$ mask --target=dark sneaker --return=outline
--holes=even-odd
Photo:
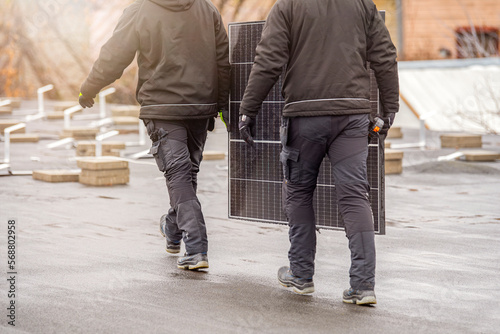
[[[170,241],[166,235],[165,228],[166,230],[166,224],[167,214],[166,214],[161,217],[160,222],[160,232],[162,236],[166,238],[166,251],[169,253],[175,254],[180,252],[180,241]]]
[[[349,303],[362,305],[371,304],[376,304],[376,298],[375,294],[373,290],[355,290],[351,288],[346,290],[343,293],[343,302],[345,303]]]
[[[181,244],[181,242],[180,241],[176,242],[170,241],[167,237],[166,240],[166,252],[170,253],[175,254],[180,252]]]
[[[278,279],[281,285],[288,287],[293,287],[293,292],[300,294],[309,294],[314,292],[314,284],[312,279],[307,279],[298,277],[293,275],[289,267],[285,266],[279,269],[278,274]]]
[[[177,264],[178,268],[183,269],[187,269],[191,270],[203,268],[207,268],[209,267],[207,254],[197,253],[199,254],[189,255],[186,253],[184,257],[182,257],[177,260]]]

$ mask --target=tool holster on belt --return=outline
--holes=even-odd
[[[163,138],[168,135],[168,131],[167,131],[162,128],[158,128],[160,129],[155,130],[151,133],[150,138],[151,139],[153,143],[158,141],[162,139]]]

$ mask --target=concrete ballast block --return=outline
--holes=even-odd
[[[39,141],[39,135],[37,134],[19,134],[15,133],[17,134],[11,134],[10,139],[11,142],[16,143],[35,143]]]
[[[403,134],[400,127],[394,126],[392,126],[389,130],[387,134],[387,138],[403,138]]]
[[[13,110],[14,109],[10,106],[2,106],[4,107],[0,107],[0,115],[8,115],[12,114]]]
[[[123,160],[117,159],[96,158],[94,159],[85,159],[77,160],[77,166],[82,169],[93,170],[104,170],[121,169],[128,168],[128,162]]]
[[[216,151],[204,151],[203,154],[203,160],[224,160],[225,158],[225,154],[224,152]]]
[[[64,119],[64,112],[60,111],[54,111],[52,112],[48,112],[47,115],[47,119],[50,120],[57,120]]]
[[[123,160],[106,158],[97,158],[93,159],[77,160],[77,164],[82,170],[80,175],[79,182],[86,185],[95,186],[108,186],[125,184],[129,182],[129,177],[130,171],[128,168],[128,162]]]
[[[485,162],[492,162],[498,159],[500,159],[500,153],[491,151],[483,150],[475,150],[473,151],[464,151],[464,160],[468,161]]]
[[[482,136],[478,135],[463,133],[456,134],[445,134],[440,136],[441,144],[441,148],[478,148],[482,147]]]
[[[79,181],[81,183],[86,185],[95,186],[103,186],[122,185],[127,184],[129,181],[129,177],[128,175],[127,176],[123,176],[101,177],[97,177],[93,176],[89,177],[85,176],[80,176]]]
[[[4,134],[4,130],[9,127],[13,126],[22,122],[18,120],[0,120],[0,130],[2,134]],[[16,133],[25,133],[26,131],[25,127],[12,132],[11,133],[11,134]]]
[[[118,169],[100,170],[92,170],[82,169],[82,171],[80,175],[87,178],[93,178],[91,177],[100,178],[121,177],[127,177],[130,175],[130,171],[127,167],[122,169]]]
[[[404,153],[404,152],[391,149],[386,149],[384,152],[385,159],[384,163],[385,167],[385,174],[401,174],[403,170],[402,164]]]
[[[121,135],[134,134],[138,134],[139,132],[138,128],[134,129],[116,129],[119,133]]]
[[[99,130],[98,128],[88,127],[73,127],[71,128],[65,128],[61,134],[61,138],[66,138],[70,137],[75,139],[78,140],[84,140],[95,139],[96,135],[98,134]]]
[[[393,174],[401,174],[403,170],[402,165],[402,161],[398,160],[388,160],[390,161],[385,161],[385,173],[386,175]]]
[[[32,175],[33,179],[53,183],[60,182],[79,182],[79,176],[80,172],[75,171],[63,170],[39,170],[35,171],[34,170]]]
[[[21,98],[15,97],[4,97],[0,99],[1,101],[6,100],[10,100],[10,104],[8,106],[14,109],[19,109],[21,106],[22,101]]]
[[[402,160],[404,155],[404,152],[396,150],[390,149],[386,149],[384,152],[385,161],[392,160]]]
[[[81,157],[96,156],[96,154],[95,150],[77,150],[76,153],[77,156]],[[115,150],[108,150],[110,151],[103,150],[101,156],[106,157],[106,156],[119,157],[121,156],[120,152]]]
[[[126,146],[124,142],[116,141],[105,141],[107,142],[102,142],[102,149],[105,150],[110,150],[114,149],[121,150],[126,148]],[[96,141],[79,141],[77,144],[77,148],[80,149],[84,149],[88,150],[91,149],[95,150],[96,145]]]

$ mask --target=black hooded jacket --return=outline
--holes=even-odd
[[[228,57],[228,37],[219,12],[209,0],[138,0],[125,9],[112,36],[104,45],[88,77],[81,87],[81,93],[86,96],[93,97],[103,88],[113,82],[121,76],[124,70],[133,60],[136,54],[139,67],[139,76],[136,94],[137,99],[141,106],[140,119],[159,119],[172,120],[214,117],[221,108],[227,107],[230,78],[230,67]]]
[[[383,114],[397,112],[399,108],[399,91],[396,49],[391,41],[388,31],[372,0],[278,0],[272,9],[265,24],[260,42],[257,48],[254,63],[240,109],[240,114],[255,116],[258,112],[262,102],[286,66],[282,90],[285,101],[283,115],[288,117],[307,116],[340,115],[370,113],[369,73],[365,66],[368,60],[375,74],[380,93],[380,100]]]

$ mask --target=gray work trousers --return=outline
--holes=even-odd
[[[200,203],[196,195],[197,185],[197,177],[207,136],[207,131],[209,124],[209,119],[172,121],[160,120],[144,120],[148,133],[153,141],[151,150],[160,171],[164,173],[170,201],[166,229],[166,237],[170,240],[175,242],[183,240],[188,254],[206,253],[208,249],[208,243],[205,223]]]
[[[353,289],[373,290],[375,274],[375,252],[373,216],[369,201],[369,184],[367,180],[368,129],[369,119],[366,113],[357,115],[284,118],[281,134],[283,147],[280,157],[284,171],[283,194],[283,207],[288,220],[290,247],[288,255],[292,272],[296,277],[311,278],[314,274],[314,264],[316,249],[316,224],[313,206],[313,198],[320,166],[326,154],[331,163],[339,209],[343,219],[351,253],[350,284]]]

